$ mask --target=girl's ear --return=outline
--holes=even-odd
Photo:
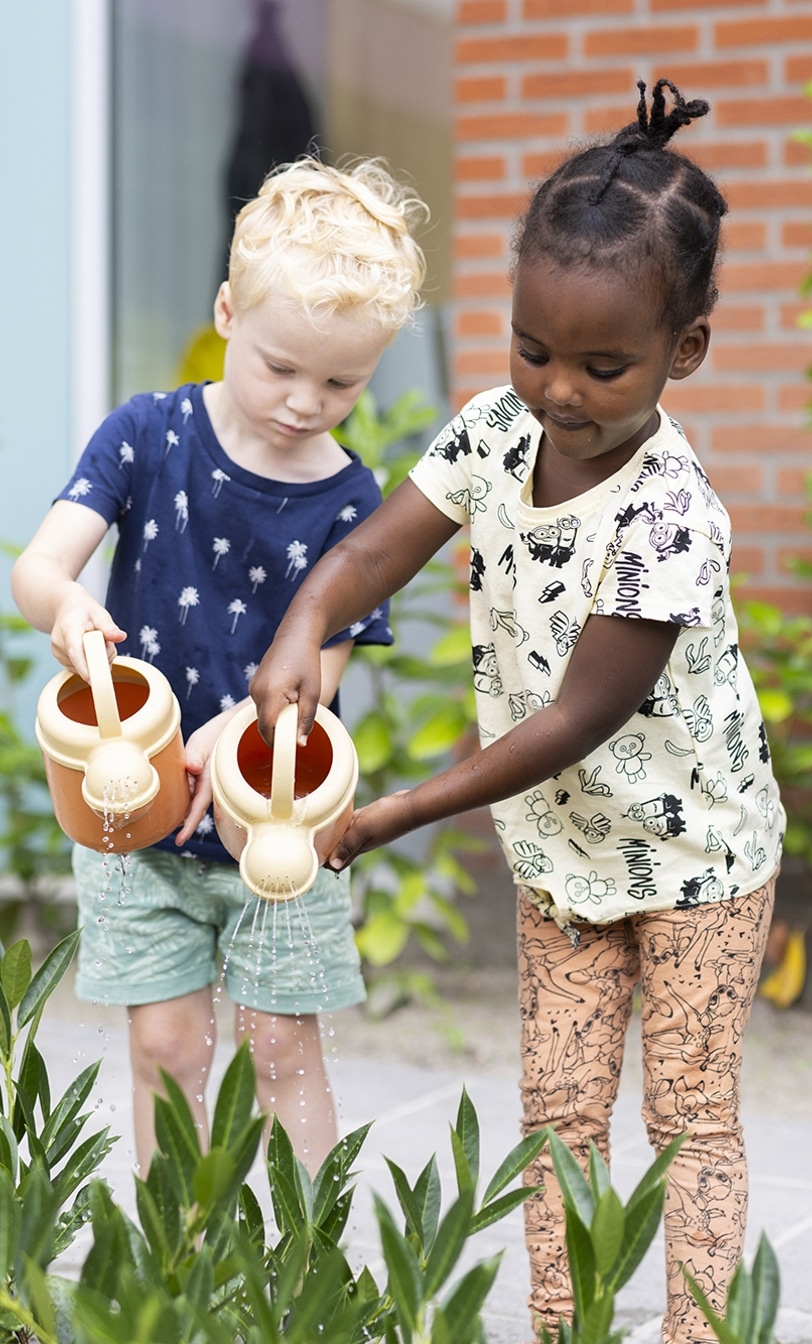
[[[228,282],[226,281],[221,284],[216,296],[214,304],[214,325],[217,333],[223,340],[228,340],[231,334],[234,314],[233,303]]]
[[[701,317],[684,329],[679,337],[669,374],[670,378],[676,380],[684,379],[694,373],[703,362],[709,348],[711,327],[707,317]]]

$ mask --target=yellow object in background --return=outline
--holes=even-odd
[[[759,997],[769,1000],[779,1009],[787,1009],[799,1000],[804,989],[807,968],[806,947],[806,930],[802,928],[794,928],[788,933],[779,963],[765,978],[760,985],[758,991]]]
[[[178,368],[176,382],[178,386],[191,382],[196,383],[222,380],[226,343],[218,334],[212,324],[200,329],[193,334],[183,354]]]

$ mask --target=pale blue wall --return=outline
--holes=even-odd
[[[2,312],[0,330],[0,543],[23,544],[31,535],[67,471],[70,458],[69,331],[69,133],[69,5],[63,0],[31,0],[3,6],[3,74],[0,84],[0,190],[0,257],[2,261]],[[12,610],[9,581],[11,560],[0,555],[0,611]],[[47,640],[38,639],[48,676],[57,668],[47,653]],[[21,716],[34,691],[21,696]]]

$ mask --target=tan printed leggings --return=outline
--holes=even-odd
[[[617,1093],[625,1039],[637,983],[641,986],[644,1090],[643,1115],[649,1139],[656,1152],[686,1130],[690,1133],[670,1169],[664,1216],[667,1298],[662,1344],[713,1344],[715,1338],[688,1291],[679,1266],[684,1262],[718,1313],[724,1306],[728,1285],[742,1253],[748,1200],[747,1168],[739,1116],[742,1039],[755,993],[774,900],[775,877],[752,894],[714,904],[656,914],[640,914],[604,927],[582,925],[579,948],[521,894],[518,905],[519,996],[522,1019],[522,1094],[525,1134],[549,1123],[586,1167],[590,1139],[608,1162],[610,1116]],[[525,1205],[525,1230],[531,1265],[531,1309],[537,1329],[543,1321],[555,1338],[559,1316],[572,1314],[563,1214],[558,1188],[546,1149],[527,1173],[527,1183],[546,1186]]]

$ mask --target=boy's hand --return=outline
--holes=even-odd
[[[402,790],[394,794],[384,797],[354,812],[345,833],[325,861],[325,866],[334,871],[339,871],[348,865],[357,855],[379,847],[401,837],[417,827],[421,823],[413,816],[411,790]]]
[[[85,680],[89,682],[90,676],[84,652],[83,638],[90,630],[99,630],[104,635],[108,659],[112,661],[116,653],[116,646],[127,638],[126,632],[120,629],[107,610],[99,603],[78,583],[74,583],[58,606],[51,634],[51,648],[55,658],[69,670],[74,671]]]

